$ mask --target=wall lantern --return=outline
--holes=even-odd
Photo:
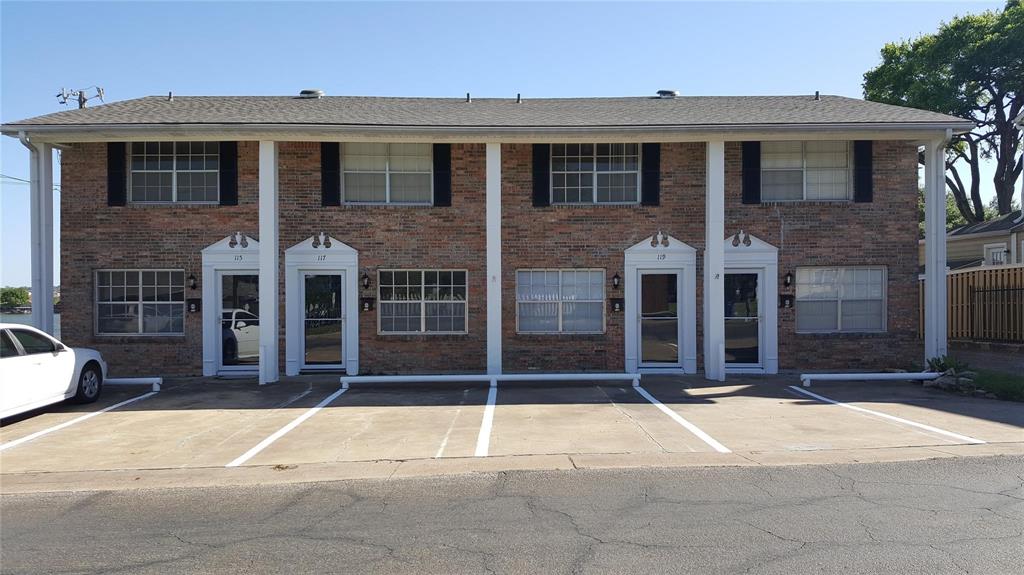
[[[195,274],[190,274],[187,279],[188,283],[188,286],[190,290],[196,290],[197,288],[197,278],[193,275]]]
[[[371,280],[368,274],[364,272],[361,277],[361,282],[363,289],[369,289],[371,281]]]
[[[617,289],[620,287],[621,283],[621,278],[620,276],[617,272],[612,278],[612,282],[613,288]]]
[[[784,277],[784,286],[787,287],[791,286],[793,284],[793,280],[794,278],[792,272],[787,272],[785,276]]]

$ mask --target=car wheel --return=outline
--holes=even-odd
[[[77,388],[77,392],[73,399],[77,403],[89,403],[94,402],[99,398],[102,387],[102,373],[99,367],[94,364],[88,364],[81,370]]]

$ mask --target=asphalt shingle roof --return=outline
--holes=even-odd
[[[1010,231],[1016,228],[1024,229],[1024,222],[1020,221],[1021,211],[1017,210],[990,220],[968,225],[962,226],[949,232],[949,236],[954,237],[959,237],[988,232],[1006,231]]]
[[[5,124],[5,129],[15,128],[101,125],[120,126],[138,124],[278,124],[301,125],[445,127],[539,127],[543,128],[680,126],[719,127],[754,125],[848,124],[938,124],[965,123],[961,119],[938,113],[838,96],[821,96],[820,100],[805,96],[682,96],[670,99],[646,97],[527,99],[518,104],[515,99],[480,98],[467,102],[462,98],[427,98],[330,96],[319,99],[305,99],[288,96],[175,96],[171,101],[165,96],[153,96],[58,112]]]

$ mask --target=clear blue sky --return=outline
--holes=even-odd
[[[461,96],[467,91],[482,97],[541,97],[647,95],[666,87],[693,95],[807,94],[815,92],[861,97],[862,73],[878,63],[883,43],[931,32],[954,15],[1001,8],[1004,2],[934,3],[676,3],[622,4],[609,3],[521,4],[477,3],[158,3],[14,2],[0,1],[0,119],[10,121],[61,110],[54,96],[60,88],[105,87],[108,102],[173,91],[183,95],[291,95],[303,88],[322,88],[330,95]],[[3,182],[0,201],[0,285],[29,285],[28,185]],[[5,137],[0,144],[0,173],[27,179],[28,153],[17,140]]]

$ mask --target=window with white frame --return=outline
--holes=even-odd
[[[1008,252],[1005,241],[1001,243],[986,244],[983,248],[984,254],[984,263],[987,265],[1002,265],[1008,262]]]
[[[516,271],[517,321],[517,331],[521,333],[603,333],[605,326],[605,270],[549,269],[529,269]]]
[[[342,145],[343,202],[355,203],[431,204],[433,199],[432,144],[408,143],[346,143]]]
[[[796,302],[796,328],[798,332],[809,333],[832,332],[881,332],[886,330],[886,269],[882,267],[805,267],[797,269]]]
[[[761,145],[761,201],[848,200],[852,198],[852,147],[849,141],[763,141]]]
[[[379,306],[379,331],[383,334],[424,333],[467,333],[467,272],[463,270],[382,270],[378,272]]]
[[[184,333],[184,272],[180,270],[100,270],[95,272],[95,299],[96,333],[102,335],[180,335]]]
[[[170,202],[193,203],[217,203],[219,199],[219,142],[131,142],[130,147],[130,175],[129,179],[130,201],[137,203],[166,203]]]
[[[634,203],[639,202],[640,176],[640,144],[552,144],[551,149],[551,202],[555,204]]]

